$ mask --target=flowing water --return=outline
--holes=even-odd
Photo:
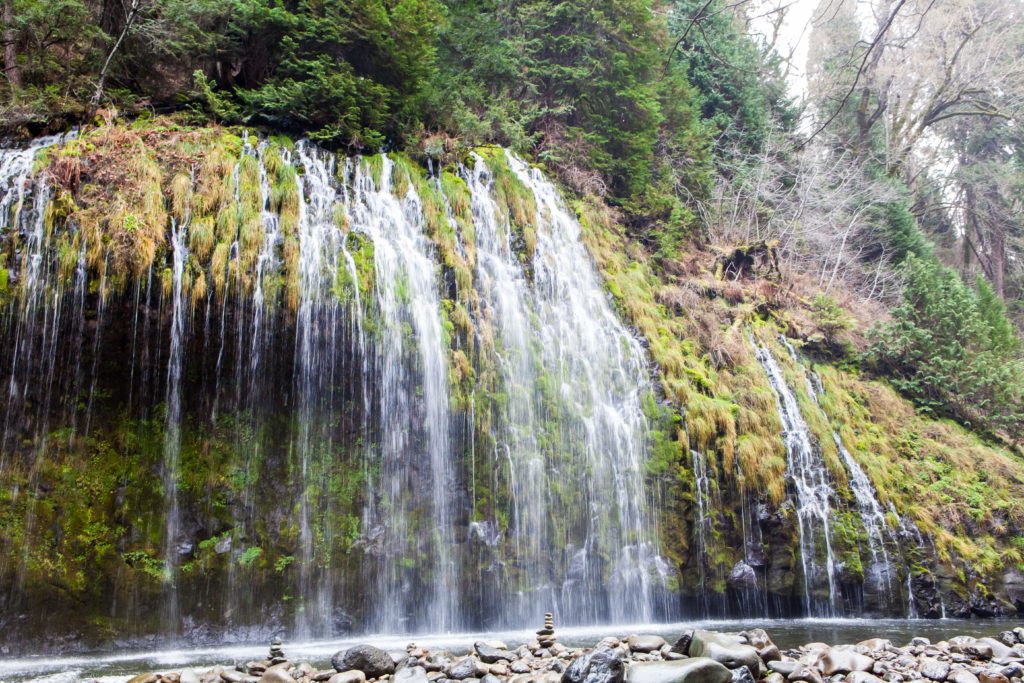
[[[536,245],[532,255],[516,250],[521,240],[495,202],[492,176],[484,159],[478,156],[461,173],[471,192],[476,244],[476,271],[484,321],[495,328],[495,353],[501,384],[508,399],[492,434],[494,466],[507,469],[511,499],[511,527],[508,533],[522,572],[518,582],[534,587],[529,593],[520,592],[500,623],[505,626],[540,621],[546,605],[553,605],[559,622],[584,623],[606,619],[651,618],[666,611],[662,586],[668,567],[659,556],[643,480],[643,464],[646,458],[647,427],[640,400],[650,388],[645,357],[636,339],[618,321],[580,239],[580,227],[551,184],[517,158],[507,154],[506,161],[536,201]],[[606,560],[612,569],[606,586],[600,565]],[[563,570],[551,559],[553,549],[562,554]]]
[[[818,616],[830,616],[836,613],[838,599],[835,558],[832,547],[831,511],[835,493],[824,459],[805,421],[795,394],[788,384],[778,362],[767,346],[755,343],[756,357],[762,366],[775,393],[787,454],[787,472],[793,488],[800,536],[800,559],[804,579],[805,609],[807,614]]]
[[[694,489],[696,501],[695,538],[696,542],[695,553],[698,558],[698,578],[700,585],[704,585],[707,579],[706,573],[710,545],[709,540],[713,536],[714,528],[713,511],[718,509],[721,504],[720,499],[714,500],[712,493],[712,479],[708,471],[707,458],[703,453],[691,449],[691,460],[694,479]],[[708,591],[701,591],[701,605],[702,613],[706,615],[710,611],[709,596]]]
[[[580,238],[580,225],[555,188],[541,173],[508,153],[507,161],[521,182],[532,192],[537,205],[535,251],[532,264],[534,314],[538,321],[539,364],[545,370],[545,389],[557,398],[562,417],[555,449],[560,459],[586,471],[587,476],[577,480],[583,500],[572,509],[549,507],[544,514],[574,517],[582,536],[553,539],[556,546],[577,548],[562,588],[561,619],[579,624],[608,618],[614,621],[651,620],[669,610],[662,591],[667,565],[658,553],[657,534],[644,485],[644,465],[648,443],[647,425],[641,402],[644,393],[651,390],[645,356],[637,338],[627,331],[614,311]],[[601,591],[595,562],[608,555],[612,573],[607,586],[607,609],[591,597]],[[551,497],[531,497],[529,505]]]
[[[896,534],[890,525],[875,488],[861,466],[848,450],[837,432],[833,430],[832,437],[849,476],[849,485],[854,497],[864,529],[870,562],[865,568],[865,586],[875,592],[875,605],[883,611],[889,610],[899,597],[899,588],[894,576],[897,568],[890,554],[890,548],[899,557],[901,566],[906,567],[905,559],[899,556],[899,543]],[[791,357],[799,366],[804,375],[809,396],[818,404],[820,395],[824,393],[824,387],[817,373],[805,367],[794,348],[784,337],[780,337]],[[908,582],[907,594],[908,617],[915,618],[913,602]],[[898,525],[904,524],[897,513],[893,512]],[[908,581],[911,572],[907,569]]]
[[[175,570],[180,556],[187,552],[178,536],[181,524],[177,481],[181,444],[181,380],[185,342],[185,305],[182,283],[187,252],[186,243],[187,220],[178,225],[172,220],[172,302],[170,346],[168,362],[162,475],[165,499],[166,521],[164,540],[164,557],[167,564],[167,612],[169,624],[178,624],[179,609]]]
[[[451,511],[455,483],[450,427],[447,357],[442,333],[440,296],[433,247],[424,233],[422,202],[411,185],[401,197],[392,190],[393,163],[384,155],[379,184],[365,165],[356,163],[353,173],[352,203],[349,209],[353,228],[373,241],[376,303],[381,339],[373,359],[374,373],[380,388],[378,421],[383,427],[380,445],[380,481],[372,483],[383,492],[379,499],[371,495],[364,515],[370,528],[379,528],[383,562],[379,572],[379,589],[386,598],[373,625],[379,628],[400,625],[417,603],[428,609],[421,622],[434,630],[449,631],[458,621],[458,568],[454,552],[454,521]],[[434,579],[425,600],[415,593],[402,560],[414,556],[425,528],[416,529],[417,522],[433,530],[429,561]],[[422,471],[410,466],[410,456],[422,460]],[[413,495],[418,491],[428,491],[427,501]]]

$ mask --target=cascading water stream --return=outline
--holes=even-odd
[[[871,563],[868,574],[864,578],[878,591],[878,601],[881,607],[888,608],[894,599],[893,567],[887,544],[894,549],[900,546],[888,522],[874,486],[859,464],[846,448],[837,432],[833,430],[832,437],[849,475],[849,481],[865,532]],[[809,396],[818,404],[820,395],[824,393],[824,387],[817,373],[807,370],[792,345],[784,337],[780,337],[791,357],[803,372]]]
[[[170,345],[168,359],[162,478],[164,490],[166,514],[163,556],[167,565],[167,587],[166,620],[173,630],[178,627],[179,609],[175,570],[181,550],[179,535],[181,523],[177,480],[181,446],[181,383],[185,342],[185,302],[182,284],[185,264],[188,256],[186,238],[188,222],[187,218],[179,224],[172,219],[171,234],[172,258],[172,315]]]
[[[775,393],[779,416],[783,426],[783,434],[787,455],[787,472],[794,489],[800,541],[800,557],[804,579],[806,614],[814,616],[831,616],[835,614],[837,599],[836,563],[832,547],[831,528],[831,502],[835,496],[826,465],[803,417],[796,396],[787,384],[783,371],[767,346],[753,342],[757,359],[762,366]],[[828,597],[822,601],[814,592],[820,587],[827,587]],[[824,565],[819,558],[820,554],[824,554]]]
[[[507,152],[506,160],[520,182],[531,191],[536,203],[536,246],[532,261],[534,314],[538,322],[540,364],[550,376],[548,388],[557,396],[562,417],[558,432],[560,458],[571,455],[590,475],[580,481],[584,488],[578,509],[560,511],[575,517],[584,533],[562,589],[562,618],[567,621],[650,620],[668,608],[658,600],[666,566],[658,554],[657,533],[643,482],[648,433],[640,399],[650,387],[644,353],[638,340],[628,332],[616,316],[580,238],[580,224],[564,204],[556,188],[537,171]],[[594,612],[592,596],[601,589],[594,564],[601,554],[608,554],[611,573],[607,581],[608,605],[605,613]],[[544,515],[559,514],[558,509],[549,508]],[[572,567],[586,568],[582,578]]]
[[[370,495],[364,515],[365,523],[379,535],[383,564],[377,576],[383,604],[376,609],[375,624],[378,628],[419,626],[446,631],[458,624],[458,560],[454,552],[454,519],[450,508],[454,490],[446,349],[441,324],[441,308],[433,249],[424,233],[422,204],[411,185],[403,198],[395,195],[392,186],[394,163],[384,155],[378,184],[365,163],[354,165],[349,215],[353,229],[373,241],[375,282],[375,312],[381,326],[374,359],[374,371],[379,393],[377,418],[380,425],[380,499]],[[407,575],[406,563],[423,550],[409,537],[413,530],[433,536],[430,551],[434,576],[427,601],[414,594]],[[429,483],[427,499],[410,500],[412,492],[421,489]],[[409,624],[410,613],[418,602],[421,612],[415,623]],[[416,468],[426,472],[427,482],[417,476]],[[412,400],[419,391],[422,401]]]
[[[549,511],[545,461],[537,442],[539,424],[536,418],[542,400],[537,385],[537,332],[530,324],[535,318],[529,304],[532,299],[528,281],[512,245],[511,225],[499,218],[499,210],[492,195],[492,178],[483,158],[475,154],[473,168],[461,168],[462,176],[470,189],[477,250],[476,276],[487,322],[495,327],[500,346],[494,351],[507,401],[500,424],[495,426],[493,457],[497,467],[508,470],[511,493],[511,539],[533,586],[551,591],[551,601],[556,599],[554,578],[546,571],[545,549],[549,547],[548,527]],[[537,615],[517,614],[518,620]]]
[[[711,476],[708,471],[707,458],[703,453],[690,449],[691,461],[694,478],[694,492],[696,500],[697,514],[694,521],[696,546],[695,551],[698,558],[698,576],[700,585],[706,585],[707,562],[710,545],[708,540],[713,533],[714,525],[712,514],[713,505]],[[709,591],[701,591],[702,615],[710,614]]]

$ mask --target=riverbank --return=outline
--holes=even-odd
[[[490,674],[489,682],[528,683],[555,680],[552,674],[593,652],[596,645],[610,635],[619,641],[621,661],[626,672],[635,664],[678,660],[662,652],[663,646],[651,652],[640,652],[641,644],[634,640],[635,649],[630,646],[629,635],[663,639],[669,651],[690,630],[707,630],[723,633],[751,633],[763,629],[778,648],[783,661],[802,661],[821,653],[806,644],[816,641],[839,647],[876,639],[891,641],[896,651],[868,652],[867,656],[890,667],[877,678],[894,683],[921,679],[920,670],[905,670],[908,660],[894,667],[890,665],[904,655],[947,661],[951,668],[947,679],[956,672],[967,655],[947,650],[959,635],[968,634],[976,638],[995,637],[1019,627],[1022,622],[1009,620],[974,620],[808,619],[802,620],[729,621],[701,621],[673,624],[619,625],[557,628],[557,653],[539,657],[532,652],[533,631],[418,635],[364,635],[357,639],[307,642],[287,641],[282,644],[285,674],[300,673],[298,680],[312,681],[317,674],[339,674],[331,662],[332,656],[364,643],[386,651],[398,664],[396,670],[411,669],[402,677],[420,673],[414,669],[422,668],[428,682],[453,680],[446,668],[434,670],[440,657],[453,666],[470,658],[490,668],[492,663],[484,662],[473,644],[507,645],[517,659],[505,664],[509,671],[503,675],[498,661],[497,673],[473,669],[480,677],[470,676],[467,683],[476,683]],[[106,683],[123,683],[141,674],[143,681],[172,683],[184,673],[186,683],[194,676],[202,683],[224,683],[229,679],[256,682],[267,672],[249,674],[249,664],[268,661],[269,647],[237,644],[184,649],[176,648],[107,651],[78,656],[0,656],[0,681],[44,680],[53,683],[97,680]],[[994,660],[1006,652],[993,653],[993,658],[976,660],[979,673],[1003,666]],[[915,637],[926,638],[938,652],[924,648],[915,654],[908,646]],[[768,661],[764,669],[765,683],[785,683],[790,677],[767,679],[775,670]],[[528,674],[515,674],[510,667],[519,659],[531,664]],[[416,663],[410,665],[409,641],[415,644]],[[396,673],[378,683],[402,683]],[[423,682],[419,675],[408,683]]]

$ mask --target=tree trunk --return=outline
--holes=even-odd
[[[131,30],[133,24],[141,8],[141,0],[132,0],[131,8],[126,8],[126,18],[124,27],[115,43],[109,52],[99,74],[97,84],[91,102],[93,107],[97,107],[100,103],[104,95],[105,83],[109,68],[114,57],[123,42]]]
[[[17,49],[16,42],[17,36],[14,26],[14,13],[13,0],[3,0],[2,13],[2,21],[3,25],[2,40],[4,47],[4,70],[9,83],[14,87],[20,87],[22,83],[20,68],[17,62]]]
[[[992,285],[995,292],[1001,299],[1005,299],[1005,288],[1004,284],[1006,252],[1005,246],[1006,240],[1006,225],[997,217],[992,222],[990,240],[990,269]]]

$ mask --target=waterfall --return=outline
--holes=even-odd
[[[171,227],[172,245],[172,319],[166,390],[166,407],[163,452],[164,458],[162,472],[166,511],[164,545],[164,556],[167,568],[168,597],[166,619],[173,629],[177,627],[179,611],[175,569],[180,555],[191,549],[182,547],[179,535],[181,524],[177,481],[181,444],[181,380],[185,343],[185,304],[182,283],[185,265],[188,255],[185,243],[187,219],[179,224],[173,218]]]
[[[609,617],[616,621],[654,619],[657,609],[664,610],[658,599],[666,567],[658,554],[656,529],[649,511],[643,477],[648,435],[640,399],[650,388],[645,355],[636,337],[629,333],[616,316],[580,238],[580,224],[564,204],[554,185],[513,155],[506,153],[507,162],[521,183],[532,192],[536,205],[536,245],[532,261],[534,314],[538,321],[538,349],[548,388],[557,395],[563,417],[559,429],[559,459],[577,458],[576,464],[590,475],[573,482],[582,488],[582,500],[576,510],[557,510],[550,496],[523,502],[529,505],[548,505],[544,515],[563,514],[578,517],[583,535],[579,541],[564,539],[578,548],[572,564],[588,566],[581,584],[591,596],[599,587],[593,578],[600,554],[609,555],[612,572],[608,580],[607,613],[595,613],[591,602],[564,585],[560,617],[570,621],[592,621]],[[578,573],[569,580],[580,581]]]
[[[32,169],[44,139],[28,150],[0,150],[0,230],[18,235],[18,262],[5,264],[16,287],[5,314],[7,339],[2,358],[6,394],[1,469],[32,485],[33,467],[55,432],[66,453],[86,454],[128,433],[117,503],[132,531],[112,553],[112,614],[147,632],[159,623],[169,636],[208,620],[253,629],[269,610],[298,637],[328,637],[352,628],[387,631],[449,631],[483,624],[522,628],[553,610],[560,623],[637,622],[673,616],[668,562],[660,556],[653,503],[644,483],[650,435],[641,401],[653,391],[643,345],[622,323],[581,240],[581,227],[552,184],[518,158],[499,151],[493,159],[530,209],[516,226],[483,156],[448,177],[464,195],[447,197],[440,177],[411,179],[410,161],[386,155],[343,160],[305,141],[292,145],[245,135],[224,149],[215,171],[195,162],[186,216],[175,214],[156,243],[156,259],[133,272],[113,270],[124,255],[91,243],[75,221],[47,214],[63,189]],[[470,264],[470,281],[455,278],[436,232],[438,208],[455,237],[455,254]],[[482,375],[466,403],[452,390],[456,355]],[[21,487],[29,517],[39,492]],[[456,327],[455,313],[471,318]]]
[[[767,346],[753,342],[757,359],[762,366],[774,391],[787,454],[787,474],[794,490],[800,542],[800,558],[804,579],[804,606],[807,614],[814,616],[831,616],[835,614],[838,597],[836,581],[836,564],[832,547],[831,524],[831,502],[835,497],[826,465],[800,410],[796,396],[788,385],[780,366]],[[814,594],[819,587],[827,587],[828,597],[824,601]]]
[[[70,343],[60,336],[61,327],[71,318],[85,317],[82,309],[68,310],[64,303],[65,287],[58,275],[58,265],[48,258],[48,237],[46,211],[52,198],[51,186],[45,174],[34,174],[33,167],[39,153],[58,143],[61,136],[49,136],[38,139],[25,148],[0,148],[0,237],[18,242],[18,250],[0,257],[4,292],[20,287],[22,295],[11,300],[7,313],[8,345],[2,350],[4,370],[9,373],[4,400],[3,432],[0,436],[0,474],[20,455],[31,473],[24,489],[12,483],[9,493],[9,501],[25,500],[24,534],[29,535],[35,528],[35,491],[41,458],[46,455],[51,435],[51,411],[73,384],[62,370],[79,364],[68,356],[84,344],[81,326]],[[0,556],[0,574],[13,565],[15,601],[23,581],[27,558],[27,549],[18,556]],[[72,426],[76,417],[74,409],[62,417]],[[16,257],[13,262],[6,259],[8,255]]]
[[[512,245],[511,225],[499,219],[499,208],[492,196],[493,180],[483,158],[475,154],[473,169],[461,168],[461,175],[469,187],[477,250],[476,273],[478,290],[481,294],[483,313],[487,323],[495,326],[500,344],[495,350],[495,358],[507,401],[501,420],[494,428],[494,462],[496,467],[507,470],[510,483],[511,507],[511,540],[532,586],[546,586],[553,594],[555,578],[545,569],[549,564],[546,552],[551,542],[548,531],[550,513],[547,486],[545,457],[538,445],[538,413],[543,411],[543,398],[537,386],[537,374],[543,370],[536,366],[537,340],[536,319],[529,304],[532,298],[528,281]],[[542,615],[530,614],[528,601],[513,621]]]
[[[420,605],[419,626],[448,631],[458,624],[458,568],[453,546],[455,534],[451,503],[455,493],[451,443],[447,359],[441,324],[441,305],[433,249],[424,233],[422,202],[411,185],[403,196],[397,196],[392,187],[394,164],[385,154],[378,183],[366,164],[355,164],[350,215],[353,229],[366,235],[374,244],[375,306],[382,330],[373,363],[380,390],[378,419],[380,426],[380,499],[370,495],[365,515],[368,525],[380,528],[380,550],[384,563],[377,576],[383,604],[377,610],[377,625],[383,629],[406,625],[413,605]],[[416,594],[408,576],[407,564],[425,550],[409,537],[413,531],[432,534],[429,563],[435,577],[426,601]],[[412,400],[417,389],[423,394],[419,407]],[[425,491],[428,504],[424,506],[424,495],[412,499],[416,491]],[[421,469],[427,473],[424,479],[414,469]]]
[[[865,532],[871,563],[865,574],[865,582],[873,585],[878,592],[881,605],[884,609],[891,604],[893,597],[892,564],[886,544],[899,547],[895,537],[885,518],[885,513],[880,503],[874,486],[864,471],[846,448],[837,432],[833,430],[832,437],[849,475],[850,488],[854,496]],[[783,337],[779,338],[803,373],[809,396],[818,404],[820,395],[824,393],[824,387],[818,374],[805,368],[793,346]]]
[[[875,584],[880,596],[883,606],[888,606],[893,598],[892,563],[886,544],[896,545],[896,540],[889,526],[873,485],[863,470],[845,447],[837,433],[833,432],[834,441],[850,476],[850,486],[855,498],[867,538],[868,547],[871,557],[871,576],[866,575],[865,579]]]
[[[709,546],[708,539],[714,529],[714,523],[711,515],[712,499],[711,477],[709,476],[706,455],[691,448],[691,461],[694,478],[694,492],[696,500],[697,514],[694,524],[695,528],[696,554],[699,559],[698,566],[698,573],[699,585],[705,586]],[[706,616],[710,613],[709,591],[701,590],[702,614]]]

